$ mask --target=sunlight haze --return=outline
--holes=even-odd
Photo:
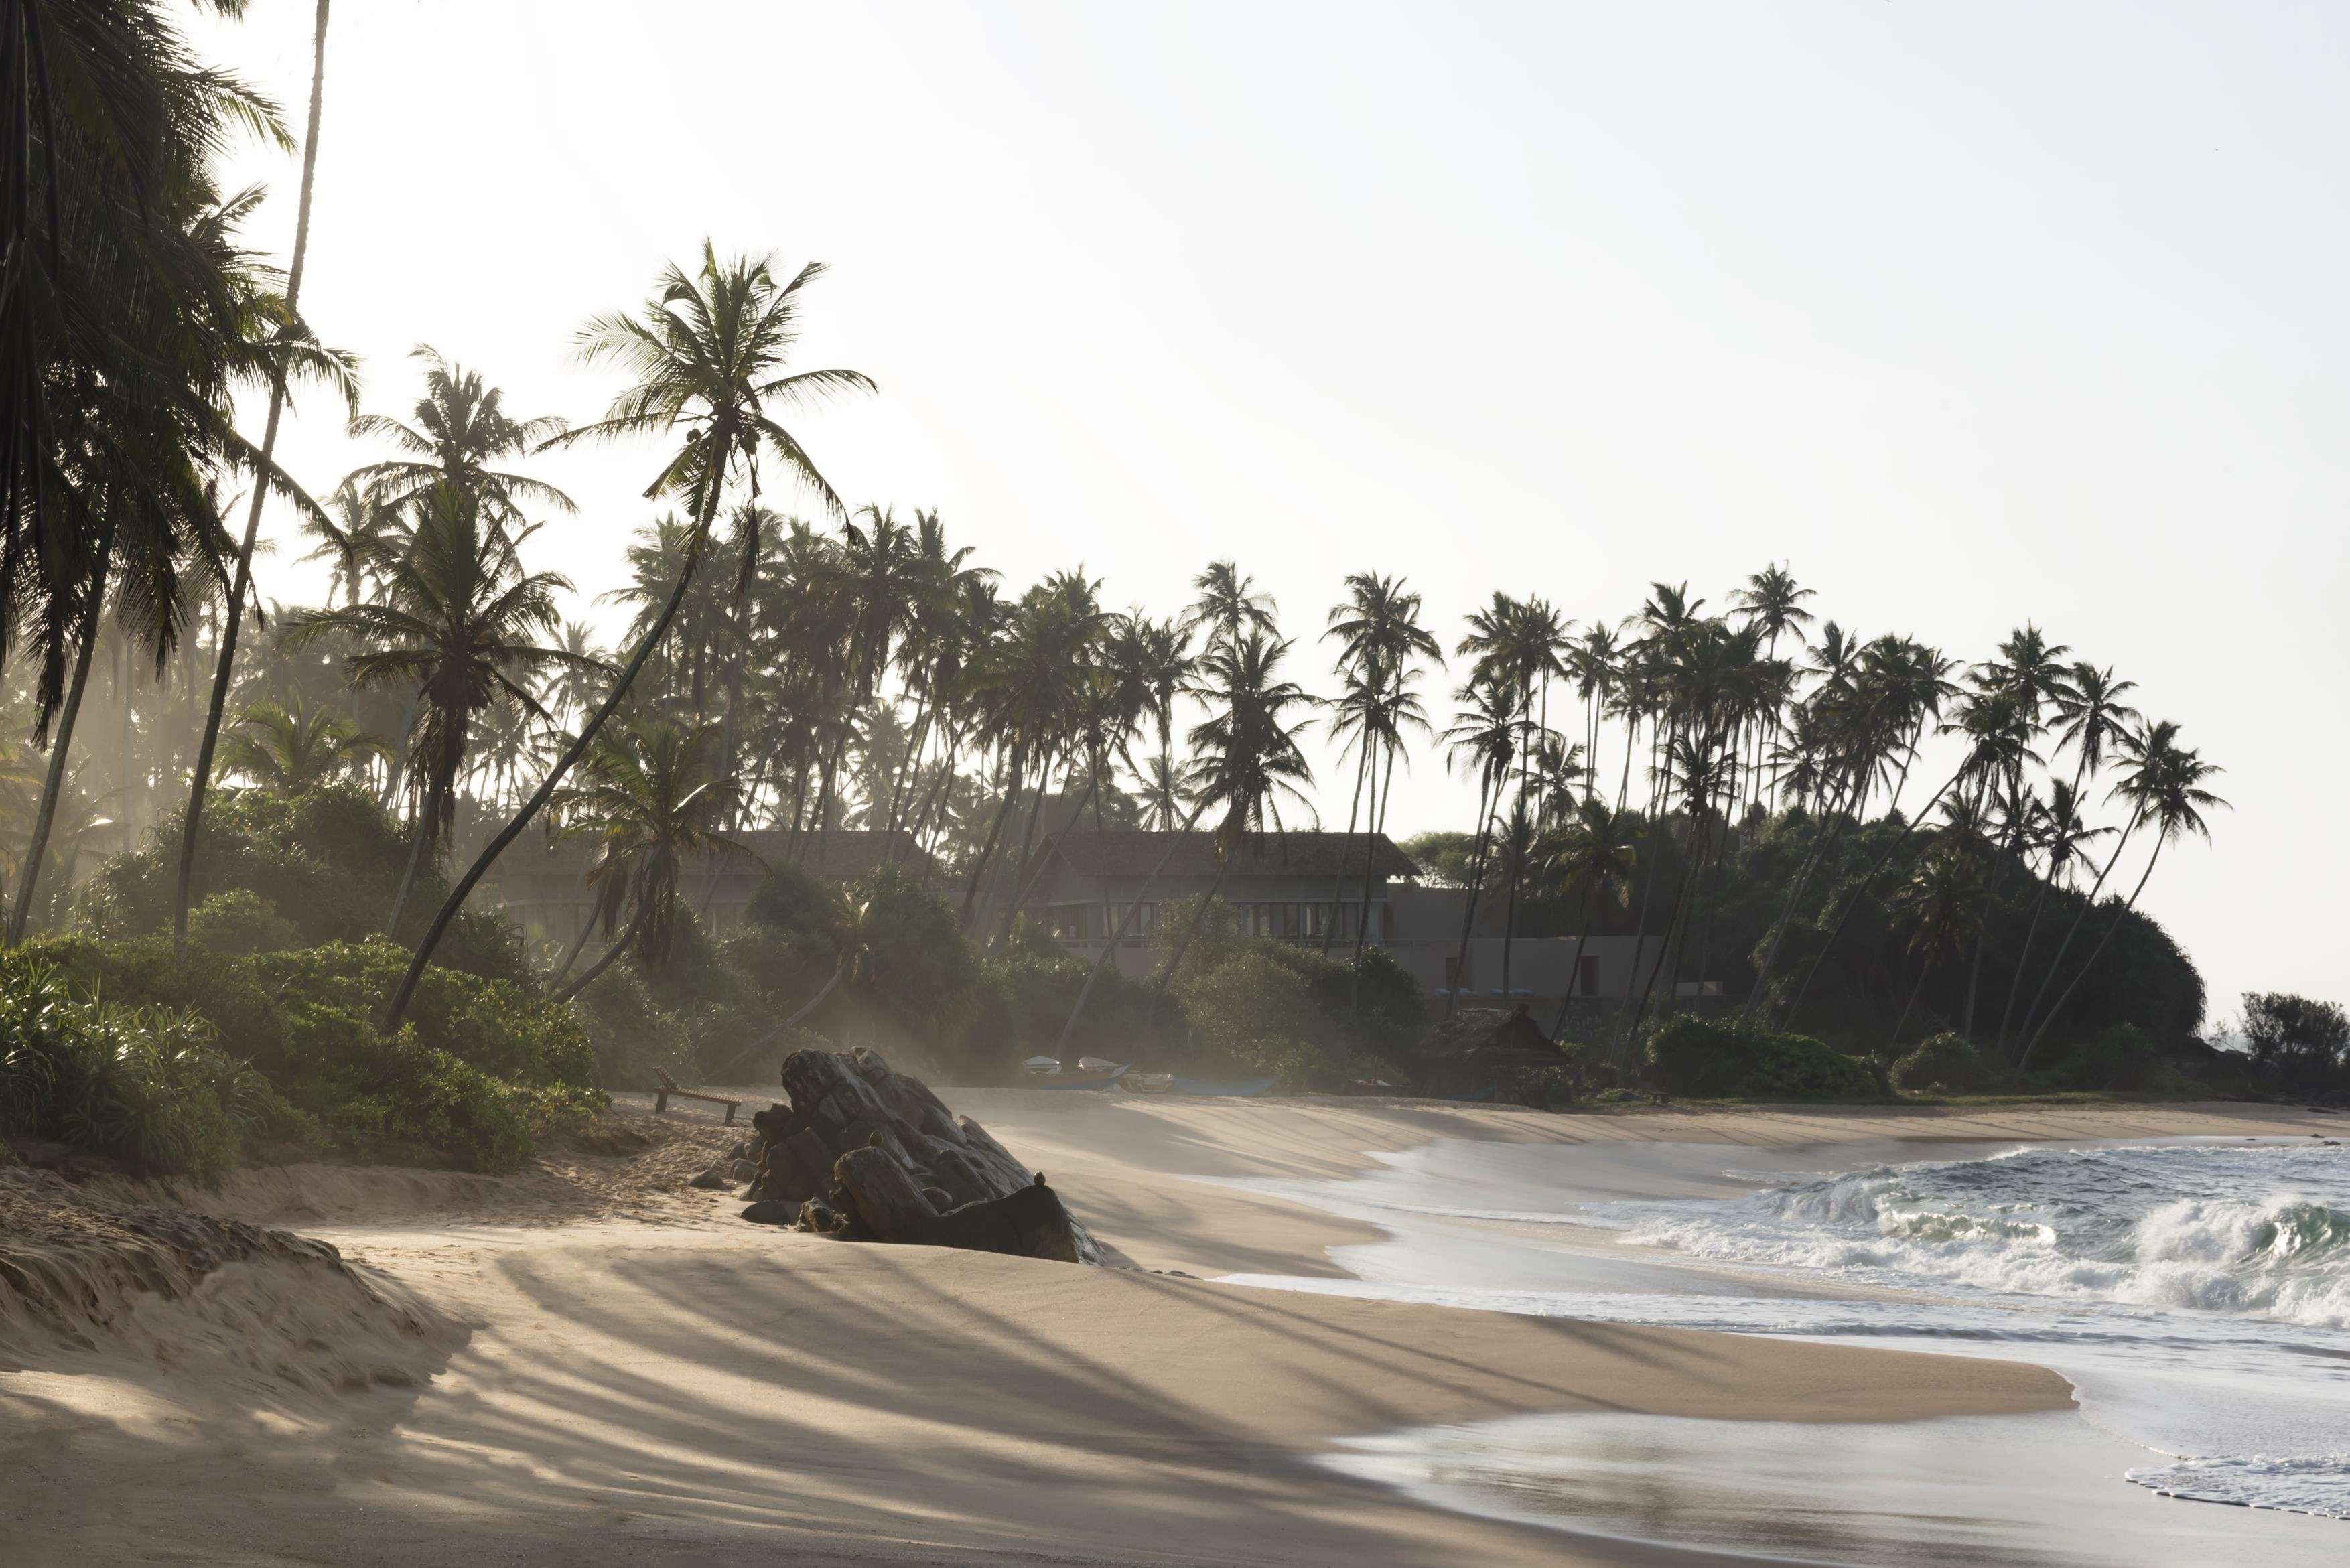
[[[1111,606],[1175,611],[1201,565],[1229,556],[1277,598],[1300,680],[1333,690],[1319,629],[1347,571],[1407,576],[1446,640],[1493,589],[1544,595],[1581,622],[1627,616],[1659,579],[1721,605],[1750,572],[1785,561],[1827,619],[1917,637],[1971,663],[2024,621],[2139,684],[2136,701],[2225,767],[2215,841],[2176,848],[2146,898],[2204,971],[2215,1023],[2251,989],[2338,994],[2350,938],[2330,902],[2350,863],[2334,818],[2350,715],[2335,677],[2345,546],[2350,114],[2337,88],[2350,15],[2331,5],[753,5],[362,0],[335,8],[304,313],[324,339],[365,358],[365,408],[407,417],[420,339],[504,388],[512,412],[593,418],[619,382],[568,359],[581,321],[640,303],[659,268],[702,242],[825,263],[797,364],[862,369],[881,391],[787,419],[847,503],[933,508],[1012,587],[1082,563]],[[579,500],[530,546],[588,597],[617,586],[661,451],[628,443],[546,455],[529,467]],[[189,22],[199,48],[276,97],[297,129],[309,71],[310,5],[256,0],[243,23]],[[314,396],[278,452],[315,494],[378,454]],[[1470,826],[1476,791],[1420,748],[1389,831]],[[296,161],[248,147],[235,172],[272,187],[245,239],[281,258],[291,240]],[[264,598],[317,597],[324,578],[291,546],[258,567]],[[1345,825],[1347,774],[1317,753],[1322,815]]]

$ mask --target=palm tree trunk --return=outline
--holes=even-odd
[[[1909,820],[1872,866],[1866,877],[1849,899],[1786,1008],[1779,1014],[1783,1020],[1791,1017],[1802,1002],[1827,954],[1891,857],[1914,833],[1951,787],[1957,784],[1970,769],[1964,763],[1927,804],[1915,818]],[[1761,981],[1758,976],[1757,993],[1761,992]]]
[[[23,942],[65,778],[68,756],[92,662],[109,573],[117,512],[109,498],[101,498],[107,512],[95,557],[69,687],[58,715],[34,829],[26,850],[15,903],[7,923],[6,942],[12,947]]]
[[[2039,1023],[2018,1061],[2016,1070],[2020,1073],[2024,1070],[2034,1050],[2081,982],[2095,967],[2097,960],[2135,906],[2160,857],[2168,839],[2158,836],[2157,846],[2123,909],[2117,912],[2080,969]]]
[[[135,850],[133,753],[133,695],[136,670],[136,651],[127,632],[121,636],[122,659],[120,688],[122,705],[120,728],[122,851],[126,856]]]
[[[1000,943],[1043,876],[1050,857],[1040,858],[1032,870],[1027,867],[1029,851],[1024,846],[1023,861],[1024,878],[1015,886],[1015,895],[1008,908],[997,940]],[[1075,827],[1087,805],[1095,800],[1103,770],[1098,766],[1092,769],[1087,790],[1069,815],[1055,839],[1056,853],[1060,843]],[[1031,819],[1031,832],[1045,803],[1042,794]]]
[[[2027,1058],[2038,1033],[2033,1029],[2033,1020],[2039,1015],[2040,1004],[2060,970],[2064,957],[2079,929],[2095,906],[2096,898],[2142,818],[2134,815],[2116,841],[2114,850],[2084,899],[2082,909],[2076,914],[2024,1013],[2019,1031],[2028,1035],[2023,1055]]]
[[[1362,958],[1368,933],[1371,894],[1374,881],[1372,861],[1376,842],[1384,830],[1384,815],[1391,799],[1392,777],[1398,748],[1392,737],[1382,743],[1385,753],[1383,776],[1375,782],[1371,815],[1371,830],[1366,840],[1366,863],[1350,969],[1350,1018],[1358,1017]]]
[[[232,678],[244,599],[250,588],[253,557],[286,397],[286,369],[281,364],[273,377],[255,484],[227,604],[207,714],[191,778],[190,797],[183,822],[173,906],[174,950],[184,950],[194,863],[209,777]],[[312,77],[297,210],[297,224],[283,305],[290,327],[280,330],[281,341],[298,317],[297,306],[306,265],[322,106],[324,57],[330,0],[316,0]]]
[[[424,856],[426,842],[447,793],[447,787],[438,779],[432,781],[412,829],[410,852],[401,881],[386,923],[385,935],[395,938]]]
[[[1226,879],[1230,865],[1228,860],[1220,866],[1218,873],[1187,925],[1184,933],[1168,961],[1159,972],[1155,982],[1157,991],[1163,996],[1187,952],[1209,909],[1216,900]]]
[[[1469,867],[1463,921],[1452,975],[1447,994],[1446,1017],[1450,1018],[1456,1008],[1468,965],[1469,947],[1483,877],[1484,854],[1489,825],[1488,798],[1491,789],[1490,770],[1482,770],[1477,834]]]
[[[549,978],[546,983],[550,986],[559,985],[577,959],[596,924],[596,915],[592,905],[578,934],[567,950],[560,966]]]
[[[1056,1057],[1065,1049],[1102,969],[1112,961],[1117,946],[1123,940],[1153,887],[1204,808],[1204,802],[1186,818],[1180,829],[1171,834],[1168,846],[1133,898],[1092,965],[1054,1046]]]
[[[681,606],[696,570],[716,507],[727,455],[722,450],[712,469],[700,517],[676,583],[660,613],[598,709],[530,798],[478,856],[438,910],[390,1002],[383,1025],[386,1034],[396,1031],[434,949],[477,883],[544,805],[627,696],[635,680],[667,632]]]
[[[2017,959],[2009,994],[2002,1011],[1995,1048],[1999,1056],[2004,1059],[2009,1033],[2024,974],[2049,891],[2054,885],[2053,877],[2042,879],[2034,896],[2027,925],[2026,938]]]
[[[1320,951],[1326,957],[1334,941],[1344,901],[1344,889],[1347,873],[1346,854],[1342,847],[1339,867],[1334,877],[1334,887]],[[1350,846],[1358,822],[1366,777],[1371,762],[1371,740],[1366,734],[1358,759],[1357,775],[1351,798],[1346,840]],[[1367,857],[1369,839],[1366,835],[1366,852]]]
[[[1914,1008],[1932,969],[1932,964],[1929,961],[1921,964],[1919,974],[1898,1019],[1887,1043],[1888,1051],[1897,1050],[1908,1019]]]
[[[1551,1032],[1554,1042],[1559,1038],[1580,978],[1580,961],[1587,939],[1592,912],[1600,878],[1595,876],[1586,877],[1586,889],[1578,923],[1578,932],[1575,946],[1571,954],[1567,978],[1559,1010]]]
[[[638,936],[641,920],[632,923],[590,967],[567,986],[556,992],[550,1000],[558,1005],[568,1002],[579,994],[618,960]]]
[[[971,883],[966,891],[960,915],[961,923],[969,930],[975,902],[989,863],[993,857],[1005,821],[1017,801],[1024,776],[1025,757],[1024,748],[1015,748],[1010,765],[1006,791],[991,826],[991,830],[974,866]]]
[[[1668,926],[1661,939],[1662,945],[1656,963],[1651,965],[1638,1005],[1632,1012],[1619,1044],[1619,1052],[1626,1065],[1629,1066],[1631,1050],[1641,1022],[1647,1012],[1659,974],[1664,964],[1665,950],[1671,947],[1677,928],[1681,924],[1688,891],[1696,871],[1693,861],[1686,869],[1676,888],[1673,901],[1668,912]],[[1636,944],[1636,970],[1638,950]]]

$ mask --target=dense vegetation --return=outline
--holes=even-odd
[[[293,148],[278,108],[191,56],[157,0],[24,0],[43,47],[5,52],[0,309],[0,824],[7,910],[0,1132],[82,1145],[148,1168],[211,1171],[265,1149],[334,1149],[511,1168],[535,1136],[661,1068],[711,1079],[759,1075],[795,1044],[877,1042],[950,1075],[1001,1075],[1027,1053],[1155,1057],[1315,1086],[1398,1065],[1425,1002],[1378,949],[1315,951],[1243,936],[1211,895],[1151,929],[1151,979],[1072,959],[1022,918],[1045,835],[1083,827],[1204,828],[1222,846],[1314,818],[1303,734],[1318,723],[1339,743],[1348,835],[1383,832],[1399,762],[1434,730],[1421,690],[1448,655],[1401,578],[1356,572],[1324,620],[1335,689],[1310,694],[1275,607],[1232,561],[1211,563],[1178,614],[1113,611],[1082,570],[1011,590],[933,514],[849,507],[785,421],[818,400],[874,392],[863,374],[791,362],[822,268],[715,252],[662,269],[642,303],[585,323],[578,352],[623,383],[598,419],[513,412],[484,374],[420,348],[422,391],[402,416],[362,409],[359,370],[300,312],[311,191],[327,107],[314,71],[291,263],[282,275],[242,235],[256,197],[220,188],[215,171],[237,137]],[[2248,1056],[2218,1057],[2197,1040],[2206,1002],[2193,967],[2137,904],[2168,845],[2207,830],[2213,765],[2131,706],[2131,685],[2026,626],[1971,667],[1911,639],[1820,626],[1777,567],[1749,579],[1722,613],[1663,583],[1632,618],[1577,625],[1542,599],[1498,594],[1467,620],[1443,742],[1479,801],[1469,832],[1420,844],[1426,862],[1502,918],[1504,949],[1520,935],[1648,930],[1667,955],[1611,1006],[1565,1018],[1586,1067],[1685,1092],[1849,1094],[1858,1085],[2159,1086],[2185,1075],[2320,1093],[2345,1072],[2340,1012],[2287,997],[2247,999]],[[639,442],[649,480],[612,647],[547,566],[574,501],[529,468],[582,440]],[[556,950],[533,951],[475,893],[496,856],[527,832],[585,843],[594,921]],[[753,826],[785,835],[746,929],[713,943],[680,892],[688,867],[738,856]],[[274,449],[287,402],[323,396],[347,410],[368,460],[343,476],[287,473]],[[323,604],[280,606],[255,589],[264,512],[274,505],[328,574]],[[887,835],[880,867],[844,888],[799,863],[822,829]],[[1724,1002],[1682,1002],[1683,978],[1721,981]]]

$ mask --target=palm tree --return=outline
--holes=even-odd
[[[329,567],[328,597],[341,594],[347,604],[358,604],[379,559],[405,531],[398,514],[390,506],[370,500],[348,477],[327,498],[323,514],[302,518],[301,531],[317,542],[302,560],[325,562]]]
[[[524,527],[522,503],[525,500],[567,514],[577,510],[569,496],[556,487],[521,473],[494,470],[487,465],[533,453],[567,428],[567,421],[554,415],[518,421],[504,412],[502,390],[485,384],[480,373],[450,363],[428,345],[418,345],[411,353],[427,365],[425,392],[413,406],[413,426],[382,414],[356,414],[348,423],[351,436],[386,440],[405,455],[366,465],[346,477],[345,484],[395,513],[418,503],[437,486],[450,486],[477,504],[493,527],[510,529]]]
[[[554,639],[559,625],[555,595],[571,585],[558,574],[525,572],[512,534],[484,524],[478,503],[463,493],[444,485],[429,493],[409,553],[385,566],[380,599],[292,617],[287,636],[297,643],[346,635],[359,646],[346,662],[354,686],[413,690],[420,694],[411,740],[421,799],[410,862],[388,929],[396,929],[416,871],[454,817],[456,783],[468,759],[473,727],[486,709],[504,698],[545,719],[534,685],[540,674],[575,661]]]
[[[1491,827],[1518,741],[1518,703],[1516,692],[1488,670],[1473,677],[1453,695],[1461,706],[1454,724],[1445,733],[1449,763],[1474,768],[1479,785],[1479,803],[1461,937],[1447,996],[1447,1017],[1452,1012],[1468,970],[1468,953],[1479,897],[1486,877],[1486,863]]]
[[[204,728],[192,772],[189,803],[184,816],[173,909],[174,950],[184,951],[190,897],[206,789],[232,678],[244,606],[250,588],[253,559],[266,484],[257,483],[253,490],[227,600]],[[298,302],[306,265],[322,109],[324,60],[330,0],[316,0],[312,68],[295,238],[284,300],[281,340],[301,331]],[[255,466],[265,475],[274,469],[274,452],[286,398],[286,378],[282,372],[272,379],[265,428]]]
[[[1246,836],[1263,832],[1268,819],[1279,832],[1284,798],[1312,814],[1303,788],[1311,783],[1311,771],[1297,741],[1314,721],[1293,716],[1317,701],[1279,672],[1291,643],[1253,627],[1242,629],[1235,639],[1214,641],[1201,659],[1196,694],[1211,705],[1209,716],[1189,732],[1196,816],[1213,811],[1221,814],[1214,831],[1220,870],[1156,981],[1160,992],[1170,982]]]
[[[384,754],[382,742],[362,734],[358,721],[340,710],[312,706],[298,697],[286,703],[264,700],[248,706],[224,738],[223,763],[229,774],[244,776],[256,787],[277,794],[298,794],[348,776]]]
[[[1378,770],[1381,751],[1398,740],[1400,727],[1410,722],[1426,727],[1418,704],[1405,688],[1421,658],[1442,663],[1441,647],[1419,622],[1421,597],[1407,590],[1403,578],[1360,571],[1346,578],[1347,597],[1328,611],[1324,639],[1341,642],[1336,670],[1344,684],[1331,733],[1351,737],[1358,754],[1347,831],[1351,839],[1367,784],[1372,794],[1375,817],[1380,782]],[[1347,865],[1342,854],[1324,931],[1323,950],[1326,953],[1338,925]],[[1369,858],[1378,829],[1374,825],[1364,840],[1366,887],[1369,880]]]
[[[1277,639],[1276,607],[1271,597],[1256,589],[1253,579],[1241,574],[1234,561],[1212,561],[1191,583],[1197,597],[1185,613],[1180,628],[1187,638],[1205,627],[1211,643],[1234,647],[1251,634]]]
[[[434,948],[482,876],[546,804],[619,703],[663,638],[692,581],[725,485],[738,464],[748,472],[755,492],[758,457],[767,454],[818,493],[837,515],[842,511],[838,498],[797,440],[768,412],[769,405],[790,405],[837,390],[873,390],[871,380],[857,371],[836,369],[785,373],[782,367],[795,340],[801,291],[823,274],[821,265],[810,264],[779,287],[766,260],[749,256],[723,264],[706,242],[700,268],[691,275],[672,264],[663,274],[658,292],[638,315],[598,317],[581,335],[581,356],[590,363],[618,363],[632,379],[601,421],[556,435],[549,444],[685,430],[680,448],[648,487],[648,496],[681,493],[690,499],[696,524],[670,598],[596,711],[529,799],[488,844],[435,914],[386,1011],[385,1028],[396,1029]]]
[[[1897,1049],[1905,1028],[1928,980],[1939,966],[1956,957],[1962,944],[1966,913],[1978,896],[1980,857],[1973,836],[1951,833],[1939,837],[1908,880],[1888,900],[1896,920],[1910,929],[1905,950],[1919,961],[1918,975],[1887,1039],[1887,1050]]]
[[[2049,784],[2047,801],[2034,804],[2033,844],[2045,857],[2032,903],[2023,944],[2015,962],[2009,996],[2002,1011],[1997,1047],[2002,1057],[2043,912],[2051,891],[2061,886],[2068,886],[2085,845],[2115,831],[2108,827],[2089,828],[2084,821],[2076,788],[2059,779]]]
[[[670,961],[677,928],[679,873],[688,857],[748,858],[751,851],[722,832],[735,808],[736,780],[725,772],[717,726],[657,719],[611,726],[600,733],[582,765],[582,784],[565,792],[556,805],[564,822],[557,836],[586,838],[594,851],[585,881],[593,896],[591,919],[609,937],[627,915],[625,931],[606,953],[556,999],[566,1000],[588,985],[633,942],[643,963],[657,970]]]
[[[1611,897],[1619,908],[1628,908],[1638,856],[1627,815],[1587,795],[1575,806],[1572,817],[1541,850],[1549,875],[1555,877],[1563,889],[1581,880],[1585,888],[1575,947],[1571,953],[1567,981],[1552,1032],[1555,1039],[1563,1029],[1580,975],[1580,964],[1597,898]]]
[[[2137,829],[2151,824],[2157,830],[2156,845],[2137,884],[2081,967],[2044,1013],[2039,1012],[2039,993],[2025,1016],[2031,1031],[2016,1065],[2022,1071],[2038,1044],[2137,902],[2168,845],[2186,834],[2210,838],[2203,814],[2229,804],[2203,786],[2222,769],[2202,761],[2199,752],[2178,745],[2178,724],[2163,721],[2123,736],[2120,743],[2124,761],[2110,796],[2129,803],[2130,814],[2113,852],[2059,949],[2040,991],[2043,994],[2120,853]]]

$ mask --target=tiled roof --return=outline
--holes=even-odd
[[[1050,857],[1053,869],[1065,867],[1081,876],[1111,878],[1139,878],[1149,876],[1175,844],[1161,876],[1172,878],[1213,877],[1220,867],[1213,834],[1079,830],[1068,833],[1059,842],[1047,838],[1038,854]],[[1230,877],[1363,875],[1367,836],[1328,832],[1250,834],[1241,840],[1229,870]],[[1417,877],[1419,868],[1384,834],[1367,836],[1371,872],[1378,877]]]
[[[729,836],[751,852],[754,859],[732,865],[719,857],[693,857],[682,867],[689,876],[700,876],[713,868],[761,875],[762,867],[797,861],[805,869],[829,881],[853,880],[866,875],[890,857],[918,879],[929,880],[941,875],[940,867],[903,832],[889,836],[877,831],[838,829],[794,835],[785,829],[753,829]],[[593,852],[587,839],[574,839],[548,846],[542,836],[517,843],[500,857],[492,876],[584,875]]]

